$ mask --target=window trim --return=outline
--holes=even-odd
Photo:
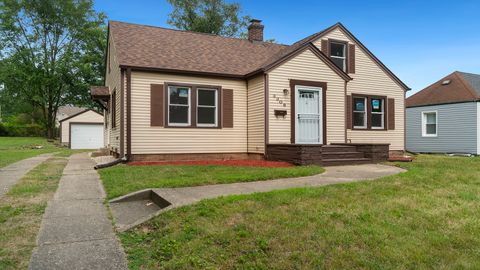
[[[352,96],[352,107],[353,105],[352,112],[352,127],[355,129],[366,129],[368,126],[368,109],[367,111],[368,105],[368,98],[366,97]],[[354,123],[354,114],[357,113],[361,113],[361,111],[355,111],[355,101],[356,97],[358,99],[363,99],[365,104],[364,105],[364,110],[363,112],[365,116],[364,121],[364,125],[362,126],[355,126]]]
[[[432,110],[434,111],[422,111],[421,114],[422,132],[422,137],[438,137],[438,111],[436,110]],[[435,132],[436,130],[435,134],[427,134],[427,130],[426,125],[427,125],[426,120],[426,115],[428,114],[432,114],[434,113],[435,115],[435,128],[436,126]]]
[[[348,41],[345,41],[333,39],[328,39],[328,57],[331,58],[344,59],[344,68],[341,70],[344,71],[346,74],[348,71]],[[332,56],[331,51],[331,44],[333,43],[340,44],[344,46],[344,57]]]
[[[381,102],[382,108],[382,112],[373,112],[373,110],[371,107],[370,113],[370,117],[372,117],[373,114],[379,114],[383,116],[382,119],[382,126],[380,127],[374,127],[372,124],[370,127],[371,129],[384,130],[385,130],[386,118],[385,119],[386,110],[385,112],[386,107],[385,105],[386,99],[384,98],[371,97],[369,100],[371,106],[372,99],[378,99],[383,101]],[[371,119],[373,118],[369,118]]]
[[[375,131],[384,131],[388,130],[387,128],[388,106],[387,102],[388,100],[387,96],[358,94],[352,93],[351,92],[352,102],[351,112],[352,130]],[[357,127],[353,125],[354,117],[353,113],[354,105],[354,99],[357,98],[365,98],[367,101],[367,126],[365,127]],[[382,128],[378,127],[374,127],[372,128],[371,122],[371,117],[372,113],[371,108],[371,100],[373,99],[382,99],[384,104],[383,111],[383,126]]]
[[[222,86],[214,85],[194,84],[186,83],[168,82],[164,82],[164,88],[168,90],[164,91],[164,99],[166,102],[164,108],[164,128],[187,128],[210,129],[221,129],[223,126],[222,122],[223,116],[223,109]],[[186,125],[171,125],[169,122],[169,93],[168,89],[172,86],[181,87],[186,87],[190,88],[190,109],[189,114],[190,120],[190,124]],[[206,126],[201,124],[199,127],[197,124],[197,89],[213,89],[217,90],[217,112],[216,116],[217,120],[217,126]]]
[[[217,127],[218,125],[218,94],[219,90],[215,88],[214,88],[197,87],[195,91],[196,91],[196,118],[196,126],[199,127]],[[215,109],[214,118],[214,124],[209,124],[199,123],[198,120],[198,110],[200,107],[207,108],[213,108]],[[214,91],[215,95],[215,104],[214,106],[204,105],[200,105],[198,95],[199,97],[199,90],[208,91]]]
[[[187,86],[169,85],[168,84],[167,91],[167,98],[168,96],[167,103],[167,120],[168,126],[176,127],[179,126],[179,127],[184,126],[190,126],[192,121],[191,109],[192,97],[192,88]],[[170,112],[170,106],[179,106],[183,107],[188,106],[188,123],[174,123],[170,122],[170,116],[169,118]],[[170,90],[171,86],[173,88],[188,88],[188,103],[187,105],[183,104],[174,104],[172,105],[170,101]]]

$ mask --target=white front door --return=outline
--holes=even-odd
[[[295,89],[296,104],[295,109],[295,117],[296,121],[295,125],[296,135],[296,143],[303,144],[323,144],[323,117],[322,113],[323,109],[322,106],[323,102],[322,97],[322,88],[318,87],[296,86]]]

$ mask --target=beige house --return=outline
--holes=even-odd
[[[338,23],[289,46],[263,42],[263,26],[259,20],[251,20],[248,39],[227,38],[220,36],[112,21],[109,25],[107,63],[105,86],[92,88],[92,97],[106,107],[106,143],[113,153],[131,160],[265,158],[275,160],[284,160],[300,164],[313,163],[327,165],[370,162],[385,159],[389,151],[403,151],[405,146],[404,111],[405,92],[409,89],[356,38],[342,24]]]

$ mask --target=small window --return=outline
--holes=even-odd
[[[209,89],[197,88],[197,126],[207,126],[212,127],[217,126],[217,102],[218,104],[217,89]]]
[[[353,114],[353,122],[354,128],[367,128],[367,123],[366,106],[367,102],[366,101],[367,99],[363,97],[354,97],[353,99],[354,103]]]
[[[384,100],[379,98],[371,98],[371,126],[372,129],[383,129],[384,127],[384,119],[385,121],[384,112]]]
[[[346,71],[346,45],[345,43],[335,42],[330,42],[330,56],[331,60],[335,63],[335,65],[344,71]]]
[[[190,109],[191,89],[188,87],[170,86],[168,96],[168,105],[169,103],[168,112],[168,119],[169,125],[176,126],[186,126],[190,125]]]
[[[436,137],[437,135],[437,112],[422,112],[422,136],[427,137]]]

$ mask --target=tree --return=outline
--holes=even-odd
[[[66,104],[85,105],[90,103],[88,92],[89,85],[101,83],[104,70],[104,54],[106,46],[106,39],[105,14],[96,12],[93,8],[93,0],[0,0],[0,82],[3,86],[2,96],[6,96],[30,108],[39,108],[42,112],[42,124],[46,127],[48,139],[54,137],[55,120],[58,107]]]
[[[223,0],[167,0],[173,7],[173,11],[169,15],[168,23],[173,26],[179,29],[213,34],[230,37],[238,37],[246,28],[250,20],[250,16],[241,16],[240,14],[241,8],[239,3],[227,3]]]

